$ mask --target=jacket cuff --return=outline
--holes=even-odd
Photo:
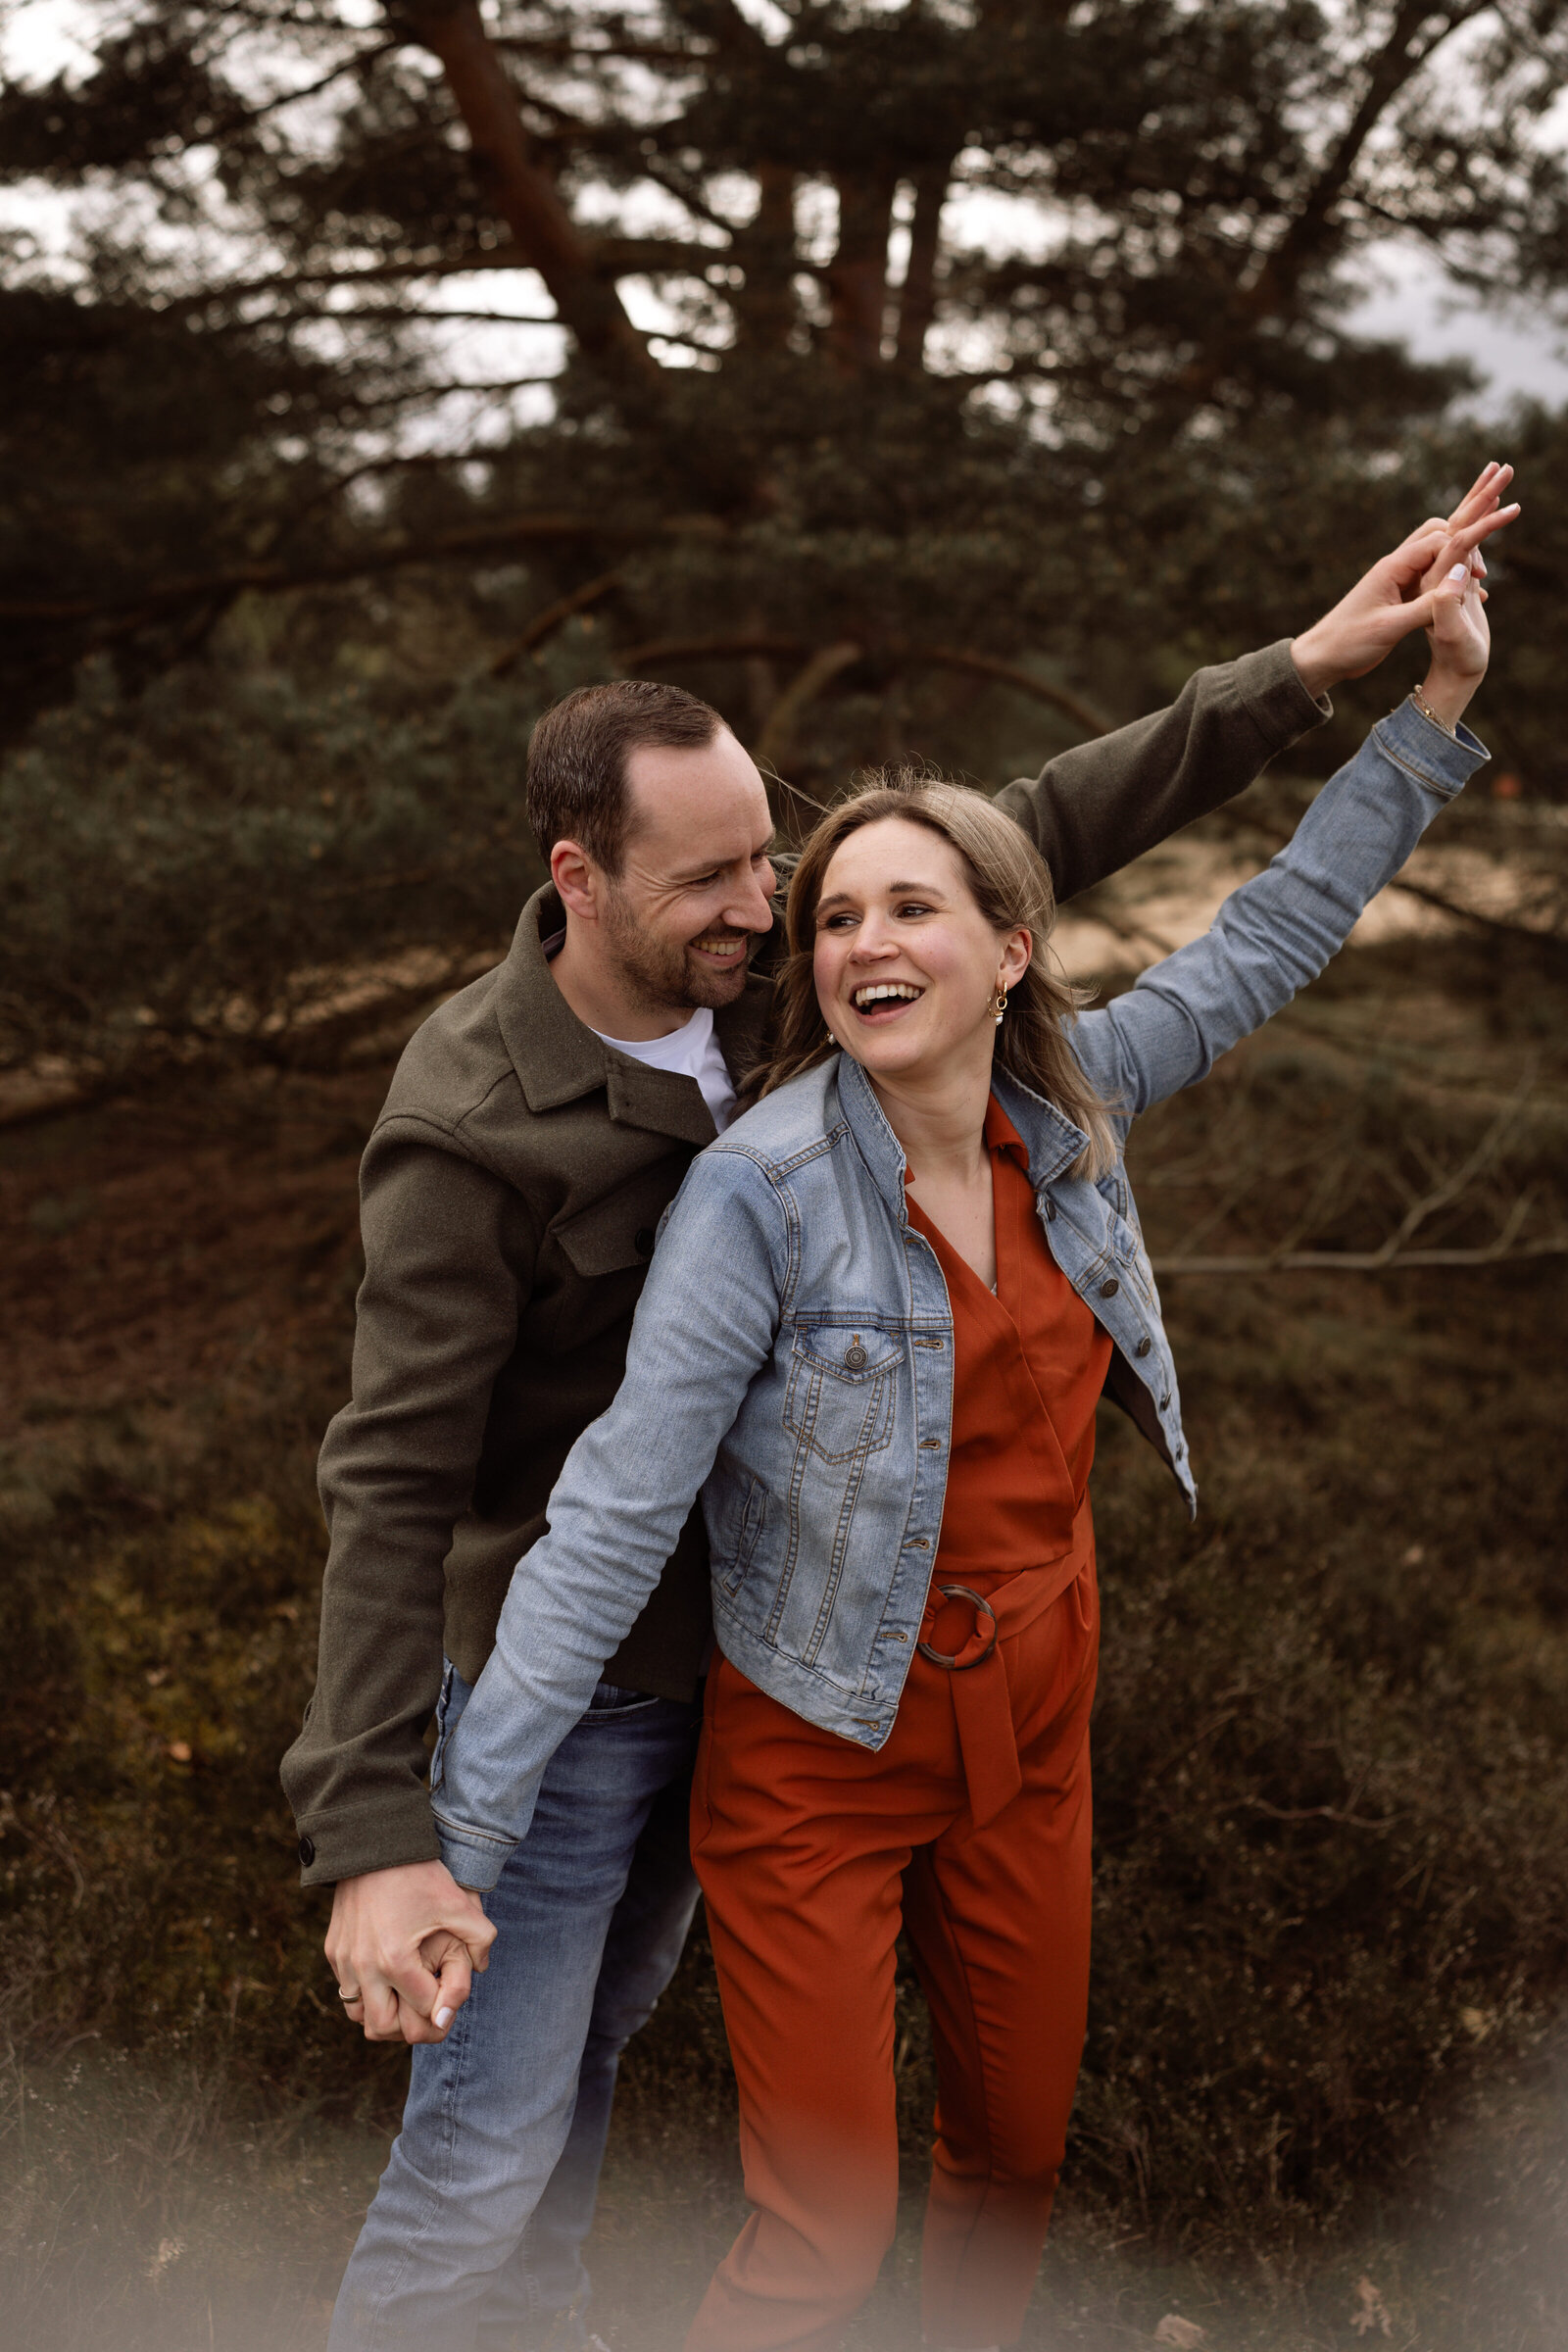
[[[372,1803],[297,1817],[302,1886],[329,1886],[372,1871],[438,1860],[440,1850],[427,1793],[418,1788],[384,1792]]]
[[[501,1838],[434,1814],[433,1819],[439,1841],[441,1858],[458,1885],[476,1892],[488,1892],[496,1886],[518,1841]]]
[[[1375,726],[1374,733],[1383,751],[1429,788],[1449,799],[1458,793],[1477,768],[1492,757],[1489,751],[1461,720],[1455,737],[1422,712],[1412,699],[1407,698]]]
[[[1334,715],[1330,697],[1313,698],[1302,681],[1292,658],[1292,639],[1287,638],[1239,658],[1233,664],[1238,691],[1247,710],[1275,754],[1286,749]]]

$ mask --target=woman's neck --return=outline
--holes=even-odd
[[[873,1091],[916,1177],[930,1181],[972,1179],[984,1162],[983,1133],[991,1087],[991,1058],[988,1052],[985,1063],[955,1071],[951,1069],[929,1075],[913,1073],[892,1077],[870,1076]]]

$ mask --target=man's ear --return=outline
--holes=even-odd
[[[580,920],[597,921],[602,913],[604,878],[601,870],[578,843],[566,840],[555,843],[550,856],[550,869],[552,880],[565,908]]]

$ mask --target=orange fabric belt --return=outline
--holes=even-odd
[[[1012,1698],[1003,1646],[1043,1615],[1093,1559],[1093,1516],[1087,1496],[1075,1516],[1072,1547],[1064,1559],[995,1579],[970,1571],[963,1582],[943,1577],[939,1556],[920,1628],[918,1656],[932,1672],[945,1673],[950,1685],[972,1820],[977,1829],[992,1821],[1020,1791],[1022,1784]]]

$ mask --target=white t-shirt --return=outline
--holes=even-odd
[[[596,1032],[608,1046],[652,1067],[694,1077],[718,1129],[721,1133],[730,1121],[737,1097],[714,1031],[712,1009],[701,1006],[681,1028],[656,1039],[630,1041]]]

